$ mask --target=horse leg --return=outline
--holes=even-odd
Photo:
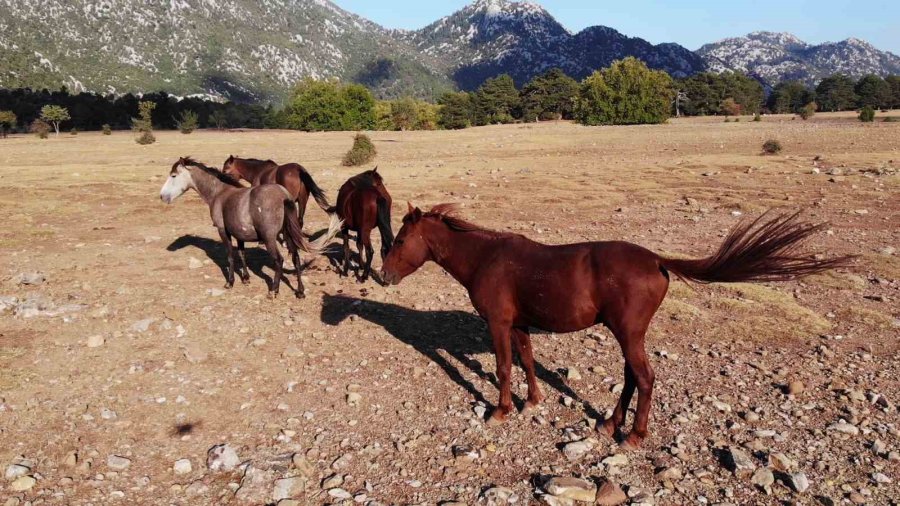
[[[504,422],[513,408],[511,393],[511,367],[512,359],[511,336],[511,326],[505,322],[501,323],[489,322],[489,327],[492,338],[496,362],[496,373],[498,381],[498,387],[500,392],[498,403],[487,422],[488,426],[498,425]]]
[[[357,281],[360,282],[364,281],[361,276],[361,271],[363,270],[364,260],[364,250],[362,236],[363,238],[363,232],[361,228],[357,234],[356,245],[359,257],[356,269],[356,273]]]
[[[249,278],[250,278],[247,266],[245,255],[245,245],[244,241],[238,241],[238,252],[241,264],[240,276],[243,284],[249,284]]]
[[[278,295],[281,279],[283,272],[283,258],[278,248],[278,244],[274,236],[266,239],[265,242],[266,248],[274,262],[274,273],[272,283],[270,287],[268,297],[273,300]]]
[[[525,329],[517,328],[512,328],[512,335],[513,343],[520,358],[525,373],[528,386],[528,393],[526,403],[521,413],[528,414],[540,404],[544,397],[541,392],[536,377],[532,345],[529,333]]]
[[[655,379],[655,375],[644,347],[644,330],[624,333],[621,337],[617,334],[622,347],[626,363],[631,369],[638,394],[637,408],[632,430],[621,444],[622,448],[627,450],[636,449],[648,435],[648,422],[652,399],[652,390]]]
[[[300,256],[298,250],[294,249],[291,252],[292,257],[292,261],[294,264],[295,269],[297,278],[297,290],[295,294],[297,298],[305,298],[305,288],[302,280],[301,269],[301,261]]]
[[[604,421],[602,425],[602,429],[611,439],[615,434],[616,429],[624,423],[626,414],[632,399],[636,386],[636,382],[634,374],[630,365],[626,361],[624,372],[625,383],[618,402],[611,417]]]
[[[232,288],[234,284],[234,274],[235,270],[233,245],[231,239],[231,237],[224,228],[219,228],[218,230],[221,240],[226,248],[228,260],[228,267],[226,275],[226,281],[225,288],[228,289]]]
[[[371,272],[371,266],[374,254],[374,249],[371,243],[371,230],[369,230],[368,233],[363,234],[363,245],[366,254],[365,265],[362,280],[364,283],[367,280]]]
[[[343,242],[343,271],[342,276],[349,276],[350,258],[351,250],[350,252],[349,237],[349,229],[345,228],[342,230]]]

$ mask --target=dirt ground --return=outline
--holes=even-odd
[[[819,114],[807,122],[782,115],[730,124],[716,118],[676,119],[666,125],[586,128],[564,122],[475,128],[457,132],[375,132],[376,162],[394,199],[393,222],[396,233],[408,200],[424,209],[441,202],[458,202],[467,220],[550,243],[622,239],[671,255],[702,256],[711,252],[734,224],[772,207],[802,211],[807,220],[831,223],[807,245],[811,253],[858,255],[850,268],[793,282],[689,287],[675,280],[649,331],[648,346],[657,377],[649,438],[641,450],[610,459],[618,445],[590,428],[614,404],[624,365],[617,345],[604,328],[563,335],[535,335],[535,351],[546,401],[538,416],[515,415],[501,427],[486,427],[480,416],[496,400],[490,339],[461,286],[432,263],[393,288],[338,277],[326,257],[318,257],[306,272],[308,297],[298,301],[284,287],[277,301],[267,300],[265,279],[272,272],[264,251],[251,247],[252,283],[222,291],[225,256],[204,204],[193,191],[167,206],[157,196],[172,163],[184,154],[218,167],[229,154],[301,162],[333,200],[342,181],[360,171],[339,166],[353,133],[235,132],[157,133],[158,143],[140,147],[130,132],[65,134],[45,140],[17,135],[0,141],[0,448],[0,504],[300,504],[347,503],[395,504],[572,502],[542,495],[548,476],[576,476],[620,485],[633,504],[896,504],[900,498],[900,251],[900,123],[861,124],[850,114]],[[207,451],[226,442],[242,464],[229,471],[208,468]],[[307,210],[307,231],[324,228],[328,217],[312,203]],[[571,461],[561,449],[567,442],[581,440],[591,450]],[[783,153],[762,157],[761,144],[770,137],[781,141]],[[515,367],[513,391],[520,406],[525,393],[524,374]]]

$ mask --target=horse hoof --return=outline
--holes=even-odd
[[[224,284],[224,289],[229,289],[233,288],[233,283],[230,283],[226,282],[225,286]]]
[[[522,415],[527,416],[532,414],[538,411],[539,406],[539,402],[527,401],[526,402],[521,412]]]
[[[495,410],[487,420],[486,423],[487,426],[492,427],[501,425],[507,420],[507,415],[503,414],[498,410]]]
[[[250,280],[248,276],[247,278],[242,278],[241,281],[243,285],[248,285],[250,284]]]
[[[272,291],[269,291],[267,297],[268,299],[273,300],[277,297],[277,293]]]
[[[295,294],[297,299],[305,299],[306,297],[305,293],[303,292],[298,292]]]
[[[627,436],[619,445],[619,448],[623,451],[634,451],[639,449],[643,438],[638,437],[632,433]]]
[[[597,427],[598,431],[604,434],[611,439],[613,439],[616,431],[616,426],[614,422],[610,419],[608,419],[601,424],[598,428]]]

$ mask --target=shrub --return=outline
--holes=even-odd
[[[110,125],[108,124],[103,124],[101,128],[103,135],[110,135],[112,134],[112,130]]]
[[[761,120],[761,116],[759,112],[756,112],[754,116],[752,121],[756,122],[760,122]]]
[[[806,120],[812,117],[815,113],[817,109],[817,106],[815,102],[810,102],[803,106],[798,113],[802,120]]]
[[[861,109],[858,117],[861,122],[873,122],[875,117],[875,111],[873,107],[867,105]]]
[[[199,117],[194,111],[188,110],[184,110],[179,117],[175,121],[176,128],[183,134],[189,134],[196,130],[199,124]]]
[[[740,120],[740,117],[736,117],[734,120],[734,122],[740,122],[741,118]]]
[[[771,139],[764,142],[762,149],[764,154],[775,154],[779,153],[782,149],[782,144],[777,140]]]
[[[366,135],[361,133],[357,133],[354,138],[353,146],[345,155],[342,162],[343,166],[357,166],[365,164],[373,160],[376,154],[376,149],[370,138]]]
[[[136,143],[143,145],[148,145],[154,143],[156,140],[154,135],[148,131],[144,131],[140,136],[136,138]]]
[[[78,134],[78,132],[77,128],[73,127],[70,131],[70,135],[74,136]]]
[[[0,137],[6,137],[8,129],[14,129],[17,123],[17,117],[12,111],[8,111],[0,110]]]
[[[731,122],[731,119],[728,117],[727,116],[724,120],[725,123],[727,123]]]
[[[891,116],[889,116],[884,118],[883,122],[896,122],[900,121],[900,118]]]
[[[729,97],[722,101],[720,108],[722,112],[729,116],[736,116],[741,114],[743,109],[741,105],[736,102],[733,98]]]
[[[575,115],[578,121],[584,125],[645,124],[663,123],[669,118],[672,109],[671,104],[676,95],[673,79],[665,72],[650,69],[641,61],[633,57],[628,57],[623,60],[615,61],[607,68],[595,72],[582,82]]]
[[[36,134],[40,139],[47,139],[49,135],[51,129],[50,125],[46,122],[40,119],[36,119],[30,124],[29,131]]]

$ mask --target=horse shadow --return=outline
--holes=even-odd
[[[482,379],[491,382],[496,388],[498,383],[494,373],[486,371],[481,362],[472,356],[483,353],[494,352],[484,319],[469,312],[452,310],[422,311],[387,303],[340,295],[324,294],[320,320],[327,325],[337,325],[350,316],[355,315],[382,327],[395,338],[411,346],[438,365],[451,379],[475,398],[486,405],[493,405],[484,395],[454,364],[441,354],[441,349]],[[582,403],[588,416],[598,419],[604,418],[564,383],[559,375],[543,366],[539,361],[535,360],[536,375],[553,389]],[[520,410],[524,405],[524,400],[514,395],[512,400]]]
[[[220,268],[223,278],[227,278],[228,262],[228,255],[225,246],[220,240],[189,234],[180,237],[173,241],[166,249],[172,252],[188,247],[194,247],[203,251],[209,259]],[[271,286],[272,277],[263,270],[264,267],[272,268],[272,258],[264,248],[256,246],[252,247],[245,247],[245,256],[248,269],[255,275],[265,281],[267,286]],[[235,257],[235,269],[237,275],[239,268],[239,259]],[[283,281],[288,282],[285,278]]]

